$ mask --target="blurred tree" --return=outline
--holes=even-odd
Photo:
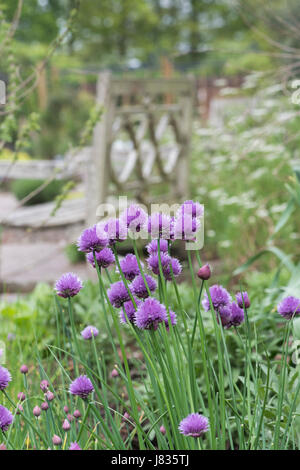
[[[72,7],[72,0],[32,0],[23,2],[21,19],[15,38],[23,42],[41,42],[47,44],[56,37],[63,25],[64,20],[66,20]],[[18,0],[10,0],[8,1],[3,1],[5,8],[7,19],[11,20],[16,10]]]

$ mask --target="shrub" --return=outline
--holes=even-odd
[[[68,244],[65,248],[65,253],[67,257],[71,264],[75,264],[81,262],[85,262],[85,256],[82,252],[78,251],[76,244]]]
[[[65,180],[54,180],[44,188],[37,194],[31,198],[26,202],[26,205],[31,205],[48,202],[52,201],[61,191],[66,182]],[[36,179],[20,179],[12,182],[11,186],[11,190],[19,201],[28,196],[32,192],[41,186],[44,182],[44,180]]]

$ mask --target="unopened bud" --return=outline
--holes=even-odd
[[[41,414],[41,408],[39,406],[35,406],[33,410],[33,413],[35,417],[39,417]]]
[[[69,422],[66,418],[63,423],[62,427],[64,431],[69,431],[71,427]]]
[[[57,446],[61,445],[62,441],[60,437],[56,435],[54,435],[52,439],[53,444],[56,446]]]
[[[81,412],[79,410],[75,410],[73,414],[73,416],[77,419],[81,417]]]
[[[203,280],[208,280],[211,276],[211,269],[209,264],[204,264],[199,270],[197,274],[198,277]]]
[[[40,384],[40,389],[44,392],[46,392],[48,390],[49,384],[47,380],[42,380]]]
[[[28,367],[26,365],[22,365],[20,369],[20,372],[23,374],[27,374],[28,372]]]

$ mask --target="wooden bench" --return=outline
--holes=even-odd
[[[118,196],[126,195],[147,205],[154,201],[153,188],[160,185],[159,193],[160,201],[164,199],[174,202],[188,196],[188,158],[192,127],[193,104],[195,96],[195,88],[193,79],[151,79],[137,80],[112,78],[110,72],[103,72],[98,76],[96,101],[104,110],[103,116],[94,130],[92,147],[84,150],[79,156],[60,161],[41,161],[17,162],[10,170],[7,162],[0,162],[0,176],[9,170],[9,176],[16,178],[48,178],[52,175],[70,178],[75,177],[85,179],[85,197],[77,200],[66,200],[52,218],[50,215],[56,203],[49,203],[15,209],[1,222],[3,226],[36,228],[61,226],[82,222],[89,224],[95,223],[97,208],[113,196],[116,202]]]

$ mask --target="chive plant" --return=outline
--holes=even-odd
[[[50,374],[36,345],[33,349],[41,382],[39,395],[31,393],[32,383],[38,375],[25,365],[19,369],[24,379],[24,393],[19,392],[17,401],[9,392],[9,387],[14,378],[5,367],[0,366],[0,428],[2,436],[2,449],[47,449],[168,450],[239,449],[244,450],[297,448],[297,436],[294,425],[299,404],[299,370],[293,370],[288,358],[291,327],[294,317],[300,313],[300,300],[294,297],[285,298],[278,306],[278,312],[286,323],[279,366],[270,359],[266,344],[263,361],[258,359],[259,340],[255,326],[250,320],[251,302],[247,292],[240,290],[234,299],[224,287],[216,284],[210,286],[211,270],[209,265],[202,265],[199,251],[188,249],[187,254],[193,297],[193,312],[187,312],[177,284],[183,266],[171,254],[171,245],[180,237],[191,249],[201,224],[202,207],[197,203],[186,201],[172,218],[158,212],[149,216],[135,204],[119,217],[85,230],[78,241],[78,248],[86,254],[88,262],[96,269],[99,289],[99,315],[104,317],[107,335],[114,357],[114,371],[99,347],[97,325],[87,325],[82,332],[78,330],[73,302],[84,286],[75,273],[64,274],[56,284],[55,306],[58,346],[47,345],[52,370]],[[133,253],[119,258],[118,244],[134,230],[150,232],[152,239],[147,246],[148,257],[144,263],[134,236],[132,242]],[[228,346],[228,332],[231,328],[242,353],[244,366],[240,376],[236,376]],[[207,320],[213,328],[215,347],[212,352],[206,329]],[[137,362],[127,344],[127,337],[133,338],[134,350],[139,352],[140,358]],[[296,374],[292,395],[287,395],[290,373]],[[112,283],[110,270],[114,266],[119,279]],[[277,388],[270,386],[275,376]],[[197,355],[200,350],[200,369]],[[186,207],[190,218],[186,218]]]

